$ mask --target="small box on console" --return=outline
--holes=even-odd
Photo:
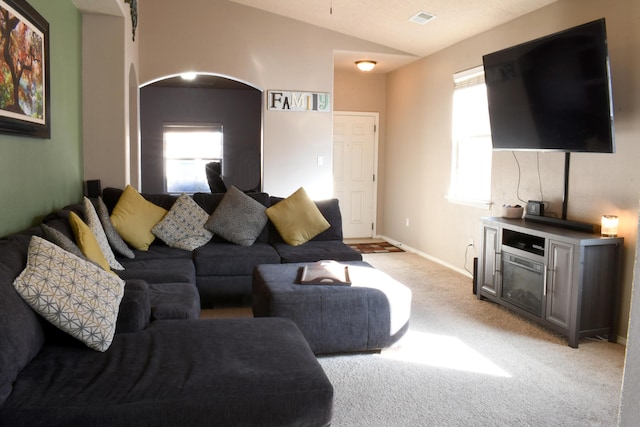
[[[526,208],[526,215],[544,216],[544,203],[541,201],[528,200]]]

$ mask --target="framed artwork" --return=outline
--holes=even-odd
[[[0,132],[10,134],[44,138],[50,138],[50,116],[49,51],[49,24],[39,13],[24,0],[0,0]]]

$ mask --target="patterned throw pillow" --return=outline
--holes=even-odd
[[[87,224],[94,235],[102,252],[111,268],[115,270],[124,270],[124,267],[117,261],[108,241],[101,222],[91,201],[87,197],[83,197],[83,210],[86,221]]]
[[[252,246],[269,220],[265,213],[266,207],[243,192],[232,185],[225,194],[222,200],[205,224],[205,228],[229,241],[242,246]]]
[[[297,191],[285,199],[268,208],[265,213],[273,223],[281,236],[285,242],[293,246],[297,246],[305,243],[330,227],[330,225],[324,217],[316,205],[309,197],[303,188],[299,188]]]
[[[176,201],[164,218],[152,228],[152,233],[156,236],[164,241],[168,246],[191,251],[207,243],[213,236],[211,232],[203,227],[208,218],[208,214],[188,195],[182,194]]]
[[[93,203],[103,228],[108,241],[113,250],[126,257],[131,259],[135,258],[135,255],[118,233],[113,226],[110,219],[108,209],[101,197],[92,200]]]
[[[90,348],[103,352],[107,350],[111,344],[115,331],[119,307],[124,291],[124,281],[89,262],[84,261],[54,244],[34,235],[30,242],[26,267],[12,284],[22,298],[37,312],[55,326],[80,340]]]
[[[131,185],[127,185],[115,206],[110,217],[112,223],[114,227],[123,239],[133,247],[139,250],[146,251],[155,238],[151,230],[167,213],[167,210],[148,201],[140,194]]]

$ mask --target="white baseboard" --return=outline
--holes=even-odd
[[[403,243],[395,240],[383,235],[378,235],[377,237],[386,241],[408,252],[414,253],[422,257],[446,267],[463,275],[470,278],[474,276],[465,269],[461,269],[451,264],[422,252]]]

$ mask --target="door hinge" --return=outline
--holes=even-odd
[[[374,134],[377,130],[377,125],[374,124]]]
[[[372,221],[371,226],[371,230],[374,230],[374,224]]]
[[[373,182],[377,181],[376,180],[376,176],[377,175],[373,174]]]

